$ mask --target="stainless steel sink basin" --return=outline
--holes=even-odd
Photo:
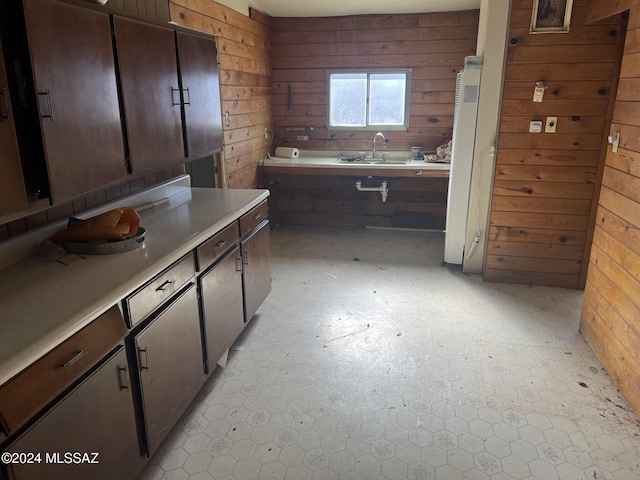
[[[406,165],[411,159],[389,159],[375,158],[375,159],[370,156],[341,156],[337,158],[337,163],[346,164],[363,164],[390,165]]]
[[[352,156],[342,155],[337,158],[337,163],[354,164],[361,164],[365,163],[365,161],[364,157],[360,156]]]
[[[404,165],[408,163],[410,159],[380,159],[378,158],[374,159],[370,158],[366,158],[364,162],[369,164],[394,165]]]

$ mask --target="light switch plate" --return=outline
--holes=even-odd
[[[532,133],[540,133],[542,130],[542,121],[531,121],[530,123],[529,132]]]
[[[534,87],[533,102],[541,103],[543,100],[546,87],[544,86],[543,82],[536,82],[536,86]]]
[[[618,151],[620,139],[620,132],[617,132],[613,135],[608,136],[608,141],[612,146],[612,151],[613,153],[617,153]]]

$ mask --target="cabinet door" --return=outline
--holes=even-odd
[[[184,160],[180,92],[178,86],[178,78],[174,32],[168,29],[119,17],[114,17],[115,35],[128,143],[130,168],[133,173]]]
[[[52,198],[54,204],[126,178],[123,140],[109,18],[106,14],[52,0],[24,0],[24,8],[36,91]]]
[[[222,134],[222,122],[217,59],[217,52],[215,40],[176,31],[184,107],[186,148],[186,155],[192,159],[200,158],[211,153],[221,150],[223,145]]]
[[[0,152],[0,170],[2,174],[0,178],[0,216],[18,211],[27,207],[27,198],[18,147],[9,94],[6,71],[4,66],[2,46],[0,43],[0,144],[2,148]]]
[[[212,372],[215,368],[216,363],[227,349],[231,347],[242,331],[244,327],[242,283],[242,267],[239,247],[236,247],[211,269],[202,275],[199,279],[203,314],[203,323],[205,335],[207,373]]]
[[[264,222],[263,226],[246,239],[242,241],[242,253],[244,266],[243,281],[244,287],[245,321],[248,323],[271,291],[271,268],[270,245],[270,230],[268,222]]]
[[[91,480],[134,479],[142,466],[130,380],[125,350],[122,346],[119,351],[62,400],[40,420],[7,448],[9,452],[32,452],[41,454],[40,462],[31,464],[14,464],[10,467],[15,480],[39,480],[44,479],[59,480]],[[81,457],[82,463],[77,463],[71,456],[71,463],[66,463],[65,452],[77,452],[89,455]],[[85,463],[94,460],[100,463]],[[98,453],[97,458],[91,453]]]
[[[194,284],[135,337],[135,347],[137,354],[147,440],[150,457],[154,453],[171,430],[204,383],[202,348],[198,302]]]

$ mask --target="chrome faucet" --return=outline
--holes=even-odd
[[[381,136],[383,143],[383,149],[386,145],[387,141],[385,137],[381,132],[377,132],[374,137],[373,141],[372,158],[374,160],[375,160],[376,148],[376,139]],[[384,161],[384,157],[382,157],[382,161]]]

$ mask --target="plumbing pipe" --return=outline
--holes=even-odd
[[[355,182],[355,186],[358,191],[371,192],[380,192],[382,197],[382,203],[386,203],[389,191],[388,186],[388,182],[383,180],[380,187],[362,187],[362,182],[359,180]]]

